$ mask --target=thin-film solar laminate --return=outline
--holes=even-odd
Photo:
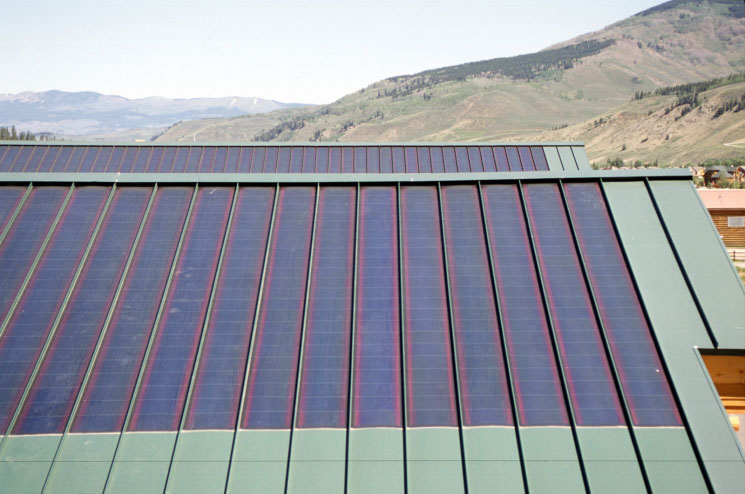
[[[116,146],[113,151],[110,159],[106,169],[107,172],[114,173],[120,170],[121,163],[123,159],[125,148],[121,146]],[[76,170],[72,168],[73,162],[71,162],[69,167],[67,171]]]
[[[276,171],[278,173],[285,173],[289,172],[290,166],[290,161],[291,149],[288,147],[284,146],[279,149],[278,161]]]
[[[102,147],[96,158],[96,159],[93,163],[91,171],[96,172],[105,172],[113,151],[112,147],[108,146],[106,147]]]
[[[419,173],[432,173],[432,165],[430,157],[429,148],[425,147],[418,147],[417,150],[417,159],[419,166]]]
[[[365,186],[361,188],[359,227],[354,361],[354,377],[352,389],[353,427],[370,427],[379,426],[398,427],[402,426],[400,334],[398,275],[398,241],[397,218],[398,214],[396,189],[391,187]]]
[[[189,150],[189,154],[183,171],[187,173],[196,173],[199,169],[199,165],[201,158],[202,151],[202,147],[192,146]]]
[[[203,150],[199,165],[198,171],[201,173],[207,173],[211,172],[214,159],[215,151],[215,147],[204,147]]]
[[[64,164],[64,168],[57,171],[70,172],[76,172],[87,150],[87,146],[75,146],[72,152],[69,160]]]
[[[648,326],[611,222],[610,216],[598,185],[593,183],[564,185],[568,205],[600,314],[608,339],[632,420],[637,426],[681,426],[681,420]]]
[[[17,186],[3,186],[0,190],[0,235],[4,231],[11,219],[13,214],[17,208],[22,199],[27,187]]]
[[[164,156],[164,147],[158,147],[153,148],[144,170],[147,173],[156,173],[159,169],[162,160]]]
[[[367,147],[366,165],[367,173],[380,173],[380,148],[373,146]]]
[[[456,147],[455,150],[457,169],[458,173],[470,172],[471,170],[469,162],[468,153],[467,148],[463,147]]]
[[[315,169],[316,173],[324,173],[328,171],[329,167],[330,156],[330,152],[329,148],[318,148],[316,152],[316,158]]]
[[[211,167],[209,171],[215,173],[223,173],[225,170],[226,161],[227,157],[227,147],[219,147],[215,149],[213,161]]]
[[[534,146],[530,148],[532,157],[537,171],[548,171],[549,169],[548,163],[545,154],[543,147],[538,146]]]
[[[503,172],[510,171],[510,168],[506,152],[504,147],[498,146],[500,147],[492,147],[496,162],[496,167],[498,172]]]
[[[149,353],[140,389],[137,395],[129,428],[133,431],[165,431],[178,429],[195,357],[201,336],[203,324],[233,197],[233,189],[227,187],[205,188],[198,191],[177,264],[159,323],[154,343]]]
[[[481,160],[483,165],[483,171],[488,172],[497,172],[496,164],[492,148],[485,146],[479,148]]]
[[[119,297],[110,323],[82,398],[71,431],[76,432],[116,432],[121,431],[137,377],[182,230],[193,191],[191,187],[169,187],[158,190],[148,213],[148,217]]]
[[[68,191],[68,187],[52,186],[50,187],[34,187],[29,194],[0,246],[0,322],[6,318],[8,311],[30,268],[63,202]]]
[[[101,152],[101,147],[89,146],[83,160],[78,169],[79,172],[89,172],[93,170],[93,166],[99,153]]]
[[[275,221],[259,318],[250,365],[242,426],[248,429],[268,429],[289,428],[291,424],[296,381],[296,375],[304,307],[315,198],[315,189],[311,187],[285,187],[280,189]]]
[[[193,389],[185,429],[233,429],[236,425],[241,388],[244,378],[247,356],[255,314],[264,257],[271,217],[275,189],[267,187],[246,187],[239,190],[212,309]]]
[[[367,173],[367,149],[364,147],[358,147],[360,146],[354,148],[354,173]]]
[[[177,153],[180,149],[173,147],[166,147],[164,150],[162,159],[157,169],[156,169],[158,173],[170,173],[173,167],[174,163]]]
[[[118,170],[111,170],[125,173],[132,172],[136,158],[139,153],[140,149],[136,147],[127,146],[125,150],[122,160],[119,166]],[[86,161],[89,155],[94,151],[94,148],[91,148],[86,156]]]
[[[518,189],[512,185],[485,185],[483,189],[485,211],[505,335],[521,425],[532,426],[569,425],[568,418],[544,309]]]
[[[315,173],[316,168],[317,156],[317,149],[313,147],[306,147],[304,150],[302,173]]]
[[[350,342],[351,336],[352,297],[354,254],[356,189],[351,187],[324,187],[320,190],[313,259],[313,268],[310,284],[309,302],[303,349],[299,401],[297,409],[297,426],[301,428],[344,428],[347,422]]]
[[[429,147],[429,152],[431,159],[431,165],[433,173],[444,173],[445,171],[443,157],[443,152],[442,147],[437,146],[437,147]]]
[[[350,147],[344,147],[342,154],[342,173],[350,173],[354,172],[354,149]]]
[[[456,173],[458,170],[457,164],[456,162],[455,151],[453,147],[443,147],[444,163],[444,168],[446,173]]]
[[[523,169],[520,159],[519,153],[517,148],[513,146],[508,146],[505,148],[507,160],[509,167],[509,171],[522,171]]]
[[[476,147],[468,147],[468,154],[470,165],[470,170],[473,172],[484,172],[484,165],[482,161],[480,148]]]
[[[72,146],[63,146],[60,151],[55,160],[51,165],[48,171],[53,172],[60,172],[64,171],[68,161],[69,161],[74,149]]]
[[[36,148],[30,157],[25,167],[24,172],[31,173],[38,171],[39,166],[41,162],[44,158],[48,152],[50,148],[45,146],[44,148],[40,147]]]
[[[511,425],[513,421],[494,298],[489,273],[489,266],[477,188],[473,185],[455,185],[442,188],[443,209],[449,272],[449,280],[458,362],[459,378],[464,426]]]
[[[21,146],[19,151],[16,155],[14,161],[10,164],[9,171],[16,172],[23,172],[31,154],[34,152],[35,148],[34,146]]]
[[[279,148],[272,146],[266,148],[265,152],[263,168],[263,173],[277,173],[277,164],[279,152]]]
[[[402,251],[404,296],[405,344],[407,391],[408,426],[457,426],[456,405],[444,269],[444,260],[441,241],[438,197],[436,188],[429,186],[401,187]]]
[[[405,169],[406,173],[418,173],[417,152],[415,147],[405,147]]]
[[[523,170],[528,171],[535,171],[536,167],[529,147],[525,146],[518,147],[518,151]]]
[[[250,148],[228,147],[227,150],[227,156],[225,161],[224,170],[227,173],[234,173],[238,172],[242,173],[246,173],[250,171],[250,167],[253,150]]]
[[[170,169],[170,173],[181,173],[185,171],[187,162],[189,158],[190,151],[190,147],[179,147]],[[169,170],[162,170],[161,172],[169,173]]]
[[[392,147],[393,173],[406,173],[406,164],[405,157],[404,148],[400,147]]]
[[[50,146],[47,152],[38,165],[37,171],[42,172],[49,172],[60,151],[62,149],[61,146]],[[0,151],[0,155],[3,153]]]
[[[330,148],[329,156],[328,173],[340,173],[342,169],[341,164],[342,159],[342,155],[341,148],[337,147]]]
[[[293,147],[291,150],[290,164],[289,173],[303,173],[303,167],[304,149],[301,147]]]
[[[250,172],[253,173],[261,173],[263,170],[264,163],[266,151],[266,148],[262,147],[258,147],[253,150],[252,158],[250,162],[251,163]]]
[[[135,159],[133,166],[132,171],[137,173],[141,173],[145,172],[147,164],[150,159],[151,154],[154,148],[148,147],[143,146],[140,149]]]
[[[393,173],[392,154],[392,149],[389,147],[380,147],[380,173]]]
[[[11,166],[21,149],[21,146],[8,146],[6,151],[4,155],[0,161],[0,172],[8,172],[11,170]]]
[[[621,408],[584,278],[574,245],[568,221],[563,211],[562,199],[557,184],[530,184],[524,186],[525,200],[548,301],[551,317],[572,403],[575,423],[582,426],[612,426],[624,424]]]
[[[14,429],[15,434],[60,433],[64,430],[77,393],[103,325],[151,193],[151,188],[119,188],[110,205],[67,306]]]
[[[91,186],[76,189],[33,275],[0,340],[0,430],[6,430],[47,338],[52,329],[57,314],[61,306],[110,191],[108,187]]]

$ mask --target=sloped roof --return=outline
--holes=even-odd
[[[745,189],[698,189],[698,193],[707,209],[736,209],[745,210]]]
[[[699,349],[745,350],[745,292],[689,179],[683,171],[513,171],[447,174],[251,174],[30,173],[0,172],[0,482],[30,492],[210,492],[478,492],[498,485],[507,491],[556,492],[734,492],[745,477],[745,459],[701,361]]]

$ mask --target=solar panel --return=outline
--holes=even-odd
[[[16,434],[47,433],[59,433],[63,432],[77,393],[105,320],[151,193],[151,188],[120,188],[113,198],[81,274],[69,299],[64,313],[14,429]]]
[[[233,429],[236,425],[240,395],[245,373],[247,356],[254,320],[267,238],[271,220],[274,188],[260,187],[248,187],[240,189],[234,211],[210,319],[195,381],[185,427],[189,429]]]
[[[0,430],[6,430],[26,384],[31,375],[58,313],[110,190],[108,187],[89,186],[76,189],[73,193],[62,220],[56,229],[46,249],[0,339],[0,398]]]
[[[132,394],[152,329],[175,251],[182,231],[193,189],[189,187],[164,187],[158,191],[149,210],[147,220],[136,249],[104,340],[98,355],[71,430],[75,432],[116,432],[122,429]]]

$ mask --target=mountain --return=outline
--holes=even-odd
[[[276,140],[283,141],[463,141],[541,139],[561,135],[551,129],[577,128],[629,103],[637,92],[648,92],[663,87],[720,77],[745,70],[745,6],[741,0],[673,1],[659,5],[602,29],[563,42],[536,53],[469,63],[389,78],[372,84],[329,105],[278,111],[260,115],[180,123],[167,131],[159,139],[165,141],[192,140],[196,134],[201,140],[216,141]],[[639,160],[654,161],[653,156],[623,135],[634,128],[615,127],[620,142],[628,141],[627,148],[640,149]],[[592,144],[587,146],[592,160],[608,154],[606,147],[596,154]],[[733,154],[737,149],[720,144],[720,152]],[[702,126],[696,132],[708,132],[708,126]]]
[[[250,114],[264,113],[276,110],[303,106],[258,98],[242,97],[175,99],[156,97],[133,99],[93,92],[68,92],[54,90],[42,92],[26,92],[15,94],[0,94],[0,126],[16,125],[17,129],[66,135],[123,134],[128,136],[133,129],[140,129],[139,134],[152,135],[156,133],[155,129],[162,129],[179,121]]]

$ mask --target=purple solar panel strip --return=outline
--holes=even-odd
[[[11,163],[9,171],[14,172],[23,172],[28,161],[35,148],[34,146],[20,146],[20,150],[17,154],[15,160]]]
[[[147,173],[154,173],[158,171],[161,162],[163,158],[164,152],[164,147],[159,146],[152,148],[152,152],[147,163],[144,171]]]
[[[444,261],[441,242],[437,188],[429,186],[413,186],[401,188],[402,231],[404,283],[404,303],[408,425],[413,426],[458,426],[457,421],[450,335],[444,273]]]
[[[104,146],[106,147],[101,147],[95,160],[91,171],[96,172],[107,172],[107,166],[112,154],[113,148],[109,146]]]
[[[227,157],[227,147],[220,147],[216,148],[212,166],[210,171],[217,173],[223,173],[225,170],[226,161]]]
[[[482,162],[480,149],[477,147],[468,147],[468,156],[472,172],[484,172],[484,166]]]
[[[42,244],[44,239],[56,216],[68,190],[67,187],[58,187],[34,187],[31,191],[0,247],[0,314],[0,321],[4,320],[13,301]]]
[[[354,160],[354,173],[367,173],[367,151],[366,147],[355,147],[354,152],[355,153]]]
[[[184,172],[189,173],[194,173],[198,172],[203,148],[196,146],[192,146],[189,151],[189,153],[184,170]]]
[[[54,163],[53,162],[49,171],[54,172],[60,172],[64,171],[68,161],[69,161],[74,149],[72,146],[63,146]]]
[[[51,343],[13,431],[18,434],[63,433],[77,393],[102,328],[151,193],[151,188],[129,188],[118,189],[110,206]]]
[[[126,149],[121,163],[119,167],[118,171],[124,173],[132,172],[134,167],[135,161],[141,150],[137,147],[128,146]],[[93,150],[92,148],[88,154],[90,154]],[[88,159],[88,157],[85,158]]]
[[[33,151],[26,164],[23,171],[30,173],[36,172],[40,163],[48,151],[50,149],[46,146],[41,147],[37,147]]]
[[[317,154],[317,148],[308,146],[304,149],[302,173],[315,173],[316,168]]]
[[[405,147],[405,171],[408,173],[418,173],[417,152],[415,147]]]
[[[399,296],[398,279],[398,233],[396,188],[392,187],[369,186],[361,189],[360,205],[356,308],[355,346],[354,350],[353,417],[352,426],[357,427],[402,427]]]
[[[524,170],[527,171],[535,171],[536,167],[529,147],[524,146],[520,146],[518,149],[521,163]]]
[[[11,172],[11,166],[16,157],[21,150],[21,146],[8,146],[8,148],[4,155],[0,161],[0,172]]]
[[[203,148],[203,149],[198,168],[199,173],[207,173],[211,171],[214,159],[215,149],[216,148],[207,146]]]
[[[418,147],[417,157],[419,166],[419,173],[432,173],[432,164],[430,159],[429,150],[427,147]]]
[[[152,147],[148,146],[144,146],[140,148],[140,149],[136,157],[132,170],[133,172],[142,173],[146,171],[146,167],[152,153]]]
[[[585,262],[622,387],[634,424],[640,426],[681,426],[681,420],[638,297],[636,293],[599,186],[594,183],[578,183],[564,185],[570,211]]]
[[[453,185],[442,188],[443,207],[449,272],[449,281],[458,360],[459,378],[464,425],[471,426],[502,425],[512,425],[513,421],[494,299],[480,207],[478,189],[473,185]]]
[[[4,186],[0,188],[0,234],[3,232],[23,197],[26,187],[18,186]]]
[[[239,190],[212,310],[185,424],[185,429],[233,429],[236,424],[241,389],[244,379],[247,356],[256,307],[274,196],[274,188],[263,187],[247,187]]]
[[[266,429],[289,428],[291,424],[296,381],[296,375],[303,316],[312,226],[314,213],[315,189],[311,187],[283,187],[280,191],[260,312],[249,372],[244,415],[242,423],[244,429]]]
[[[530,217],[535,244],[559,349],[561,356],[576,424],[586,426],[605,426],[624,425],[624,420],[612,376],[579,261],[577,256],[567,218],[563,211],[562,199],[557,184],[532,184],[524,187],[527,210]]]
[[[483,189],[487,221],[505,335],[521,425],[529,426],[552,425],[569,425],[568,418],[552,346],[518,190],[514,185],[486,185]]]
[[[330,155],[328,171],[330,173],[340,173],[342,169],[342,155],[341,148],[337,147],[333,147],[330,151]]]
[[[125,149],[121,146],[116,146],[113,151],[108,165],[106,171],[110,173],[117,173],[120,169],[120,165],[122,161],[124,154]],[[71,168],[74,162],[71,162],[70,166],[67,168]]]
[[[227,155],[225,163],[224,170],[227,173],[248,173],[250,170],[251,160],[253,152],[253,149],[249,147],[234,147],[236,146],[227,148]]]
[[[390,147],[380,147],[380,173],[393,173],[392,155],[392,151]]]
[[[279,153],[278,158],[276,170],[277,173],[285,173],[289,172],[290,166],[290,159],[291,149],[285,146],[284,146],[279,149]]]
[[[178,430],[194,361],[201,337],[204,321],[231,206],[234,189],[227,187],[205,188],[198,190],[197,196],[159,324],[154,343],[150,351],[129,426],[131,431],[159,431]]]
[[[347,423],[350,343],[351,335],[356,203],[356,189],[351,187],[322,187],[320,192],[313,259],[313,268],[304,341],[297,424],[301,428],[344,428]]]
[[[485,146],[483,146],[479,148],[480,150],[481,158],[483,166],[485,172],[496,172],[497,170],[493,152],[492,148]]]
[[[432,173],[444,173],[445,171],[444,163],[443,158],[443,147],[431,147],[429,148],[431,159]]]
[[[405,156],[404,150],[401,146],[392,148],[393,173],[405,173],[406,169]]]
[[[91,172],[96,159],[99,153],[101,148],[97,146],[89,146],[85,155],[80,165],[77,170],[79,172]]]
[[[302,173],[303,169],[303,165],[304,149],[301,147],[293,147],[292,149],[290,163],[290,167],[289,171],[292,173]]]
[[[264,149],[266,149],[264,162],[263,169],[263,173],[277,173],[277,165],[279,152],[279,148],[275,146],[269,146]]]
[[[354,149],[350,147],[344,147],[342,155],[342,171],[345,173],[352,173],[354,170]]]
[[[110,190],[108,187],[90,186],[76,189],[41,259],[0,340],[0,430],[6,430],[37,361],[76,271]]]
[[[443,149],[445,172],[448,173],[455,173],[459,170],[456,162],[455,151],[453,147],[444,147]]]
[[[325,173],[329,170],[330,150],[328,147],[318,147],[316,155],[316,164],[315,173]]]
[[[497,172],[503,172],[510,171],[509,163],[508,162],[506,153],[504,147],[493,147],[493,149],[496,160]]]
[[[509,165],[509,171],[522,171],[523,169],[520,160],[518,151],[516,147],[512,146],[507,146],[506,149],[507,160]]]
[[[462,173],[465,172],[470,172],[471,170],[469,162],[468,153],[467,149],[464,147],[456,147],[455,150],[456,159],[457,167],[457,171]]]
[[[542,146],[534,146],[530,148],[534,164],[537,171],[548,171],[549,167],[547,161],[544,150]]]
[[[374,146],[368,146],[367,149],[366,164],[367,162],[366,170],[367,168],[367,173],[380,173],[380,151],[378,147]]]
[[[121,431],[144,354],[149,339],[176,248],[181,234],[193,189],[186,187],[162,187],[156,194],[105,337],[99,352],[72,426],[72,432],[116,432]]]
[[[253,156],[251,162],[250,173],[260,173],[263,171],[264,161],[266,153],[266,147],[256,147],[254,149]]]
[[[160,164],[157,169],[158,173],[171,173],[174,166],[174,162],[176,158],[177,153],[180,149],[173,147],[165,147],[164,154]]]
[[[42,159],[38,165],[37,171],[42,172],[49,172],[61,149],[61,146],[50,146]],[[2,150],[0,150],[0,155],[2,155]]]

